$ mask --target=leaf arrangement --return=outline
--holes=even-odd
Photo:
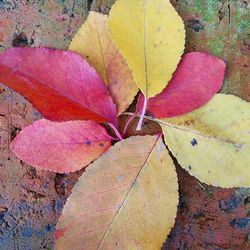
[[[37,168],[62,173],[67,173],[88,167],[79,179],[65,205],[55,233],[55,249],[160,249],[174,224],[178,202],[178,183],[174,164],[169,152],[176,158],[179,164],[191,174],[203,182],[222,187],[250,187],[250,103],[231,95],[217,94],[224,80],[225,63],[220,59],[208,54],[197,52],[184,54],[185,34],[183,22],[168,0],[118,0],[112,8],[109,17],[95,12],[90,12],[89,17],[75,36],[68,51],[40,48],[21,48],[9,49],[0,55],[0,82],[18,92],[29,100],[44,118],[23,129],[12,142],[11,149],[20,159]],[[124,137],[131,120],[140,116],[137,129],[141,129],[144,119],[149,119],[160,124],[163,133],[153,135]],[[131,116],[122,133],[118,129],[117,117],[121,115]],[[137,103],[135,113],[126,112],[138,91],[138,87],[141,91]]]

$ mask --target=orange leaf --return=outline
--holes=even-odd
[[[127,109],[129,105],[133,101],[134,97],[138,91],[138,87],[134,80],[131,72],[125,60],[121,55],[112,40],[108,32],[107,24],[108,16],[95,12],[90,12],[88,18],[75,36],[70,45],[69,49],[78,53],[84,57],[96,69],[103,81],[108,86],[111,95],[115,103],[116,103],[118,115]]]
[[[92,164],[80,178],[66,204],[59,220],[55,234],[56,242],[55,249],[160,249],[170,230],[174,223],[177,209],[178,197],[178,187],[177,178],[174,165],[165,146],[159,136],[135,136],[117,143],[107,152]]]

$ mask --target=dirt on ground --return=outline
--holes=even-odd
[[[16,158],[9,150],[10,143],[20,130],[42,116],[22,97],[9,89],[0,85],[0,246],[0,250],[20,250],[53,249],[53,234],[55,226],[64,204],[74,184],[83,171],[72,174],[57,174],[46,171],[38,171]],[[205,185],[189,175],[176,164],[179,179],[180,191],[180,201],[175,225],[163,248],[172,250],[179,249],[197,250],[202,249],[217,250],[222,249],[239,250],[250,249],[250,189],[223,189]],[[250,101],[249,66],[250,46],[249,5],[248,1],[212,0],[178,0],[172,1],[185,22],[187,32],[186,51],[205,51],[223,58],[227,64],[227,70],[225,83],[221,91],[225,93],[231,93]],[[30,1],[23,0],[17,1],[5,0],[0,2],[0,52],[10,47],[36,47],[41,46],[66,49],[74,34],[86,18],[90,9],[107,14],[114,0],[104,1],[67,0],[43,1],[34,0]]]

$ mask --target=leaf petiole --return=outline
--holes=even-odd
[[[133,113],[133,114],[129,119],[126,124],[123,131],[123,136],[126,134],[128,127],[134,118],[137,117],[137,113]]]
[[[147,99],[144,95],[144,102],[142,111],[140,117],[136,130],[139,131],[142,129],[142,124],[145,116],[147,105]]]
[[[129,112],[125,112],[120,115],[125,115],[135,117],[139,117],[141,116],[135,113]],[[157,123],[161,122],[159,120],[149,116],[145,115],[144,114],[144,119],[150,120],[155,122],[159,122]]]
[[[123,138],[119,131],[118,130],[113,124],[109,123],[107,123],[113,130],[115,133],[117,137],[118,138],[114,138],[114,140],[122,140]]]
[[[120,138],[116,137],[109,136],[110,140],[115,141],[120,141]]]

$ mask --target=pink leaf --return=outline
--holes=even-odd
[[[110,147],[111,143],[110,137],[102,126],[92,121],[81,121],[53,122],[48,120],[42,119],[23,129],[12,142],[11,147],[12,151],[22,160],[31,165],[40,169],[48,170],[61,173],[68,172],[72,172],[81,169],[97,158]]]
[[[181,115],[185,113],[190,112],[202,106],[210,100],[220,89],[223,83],[225,68],[225,63],[217,57],[205,53],[193,52],[184,55],[173,77],[165,89],[159,94],[148,100],[147,112],[151,115],[158,118],[171,117]],[[137,111],[141,111],[143,104],[143,97],[141,94],[138,100]]]
[[[34,105],[37,110],[43,114],[45,118],[55,121],[80,120],[94,120],[98,122],[110,122],[116,125],[116,108],[110,96],[106,87],[94,69],[79,55],[70,51],[56,50],[44,48],[15,48],[8,50],[0,55],[0,82],[11,88],[25,97]]]

